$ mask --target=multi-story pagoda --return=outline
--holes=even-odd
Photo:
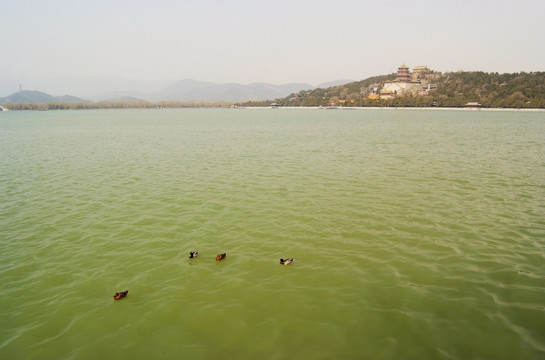
[[[398,70],[396,80],[398,82],[409,82],[411,81],[410,77],[409,68],[405,65],[403,64],[402,66],[398,68]]]
[[[391,92],[395,95],[400,95],[409,92],[416,91],[417,87],[421,85],[420,81],[411,79],[411,75],[409,69],[406,65],[402,65],[402,66],[398,68],[396,79],[392,81],[386,81],[383,86],[382,91]]]

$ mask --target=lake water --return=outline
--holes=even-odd
[[[510,112],[396,110],[182,109],[178,110],[111,110],[0,113],[0,359],[155,359],[545,359],[545,112]],[[127,298],[114,302],[114,292],[130,289]],[[295,258],[289,266],[279,265],[279,258]],[[227,252],[226,260],[216,261],[215,254]],[[196,259],[188,259],[190,250],[201,252]]]

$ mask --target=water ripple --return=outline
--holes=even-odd
[[[236,358],[392,358],[402,353],[409,358],[503,358],[507,353],[519,358],[537,358],[545,354],[541,334],[544,321],[545,193],[544,130],[543,114],[499,113],[372,111],[248,111],[211,110],[9,113],[0,123],[0,145],[0,325],[0,358],[94,358],[102,356],[141,358],[215,357]],[[114,292],[129,289],[126,299],[113,301]],[[279,265],[279,258],[296,258],[290,266]],[[199,249],[199,258],[188,259],[189,251]],[[215,261],[216,254],[227,252],[226,260]]]

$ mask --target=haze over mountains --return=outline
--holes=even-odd
[[[297,83],[278,85],[266,83],[258,83],[246,84],[230,83],[222,84],[186,79],[174,82],[162,81],[144,81],[93,77],[79,78],[64,77],[37,81],[28,81],[20,82],[14,79],[8,79],[0,80],[0,94],[6,97],[0,97],[0,102],[15,101],[28,102],[47,102],[46,97],[38,94],[40,93],[58,98],[67,94],[81,99],[93,101],[102,101],[124,99],[135,99],[153,101],[169,100],[180,101],[233,101],[266,100],[284,97],[294,92],[344,84],[353,80],[340,80],[326,83],[315,86],[305,83]],[[34,90],[27,93],[26,101],[24,96],[17,96],[20,86],[25,90]],[[36,100],[32,101],[29,95],[35,91]],[[74,100],[66,97],[66,101]]]
[[[0,103],[49,103],[66,102],[70,103],[79,102],[85,102],[86,100],[72,96],[67,95],[61,96],[53,96],[49,94],[38,91],[32,91],[27,90],[23,91],[17,92],[5,97],[0,97]]]

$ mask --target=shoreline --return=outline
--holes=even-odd
[[[343,111],[352,110],[390,110],[413,111],[461,111],[478,112],[482,111],[487,112],[545,112],[545,108],[478,108],[446,107],[338,107],[332,108],[313,106],[288,106],[282,107],[260,106],[250,106],[246,107],[242,106],[187,106],[183,107],[128,107],[96,108],[84,108],[46,109],[17,109],[13,110],[5,107],[0,113],[5,112],[34,111],[64,111],[107,110],[166,110],[189,109],[218,109],[241,110],[255,109],[262,110],[266,109],[273,110],[339,110]]]
[[[433,111],[464,111],[477,112],[481,111],[494,112],[545,112],[545,108],[519,108],[521,109],[513,108],[482,108],[476,109],[472,108],[450,107],[338,107],[334,108],[314,107],[316,106],[309,107],[295,106],[277,107],[273,108],[269,106],[259,107],[239,107],[234,109],[275,109],[273,110],[287,109],[320,110],[405,110],[416,111],[420,110]]]

